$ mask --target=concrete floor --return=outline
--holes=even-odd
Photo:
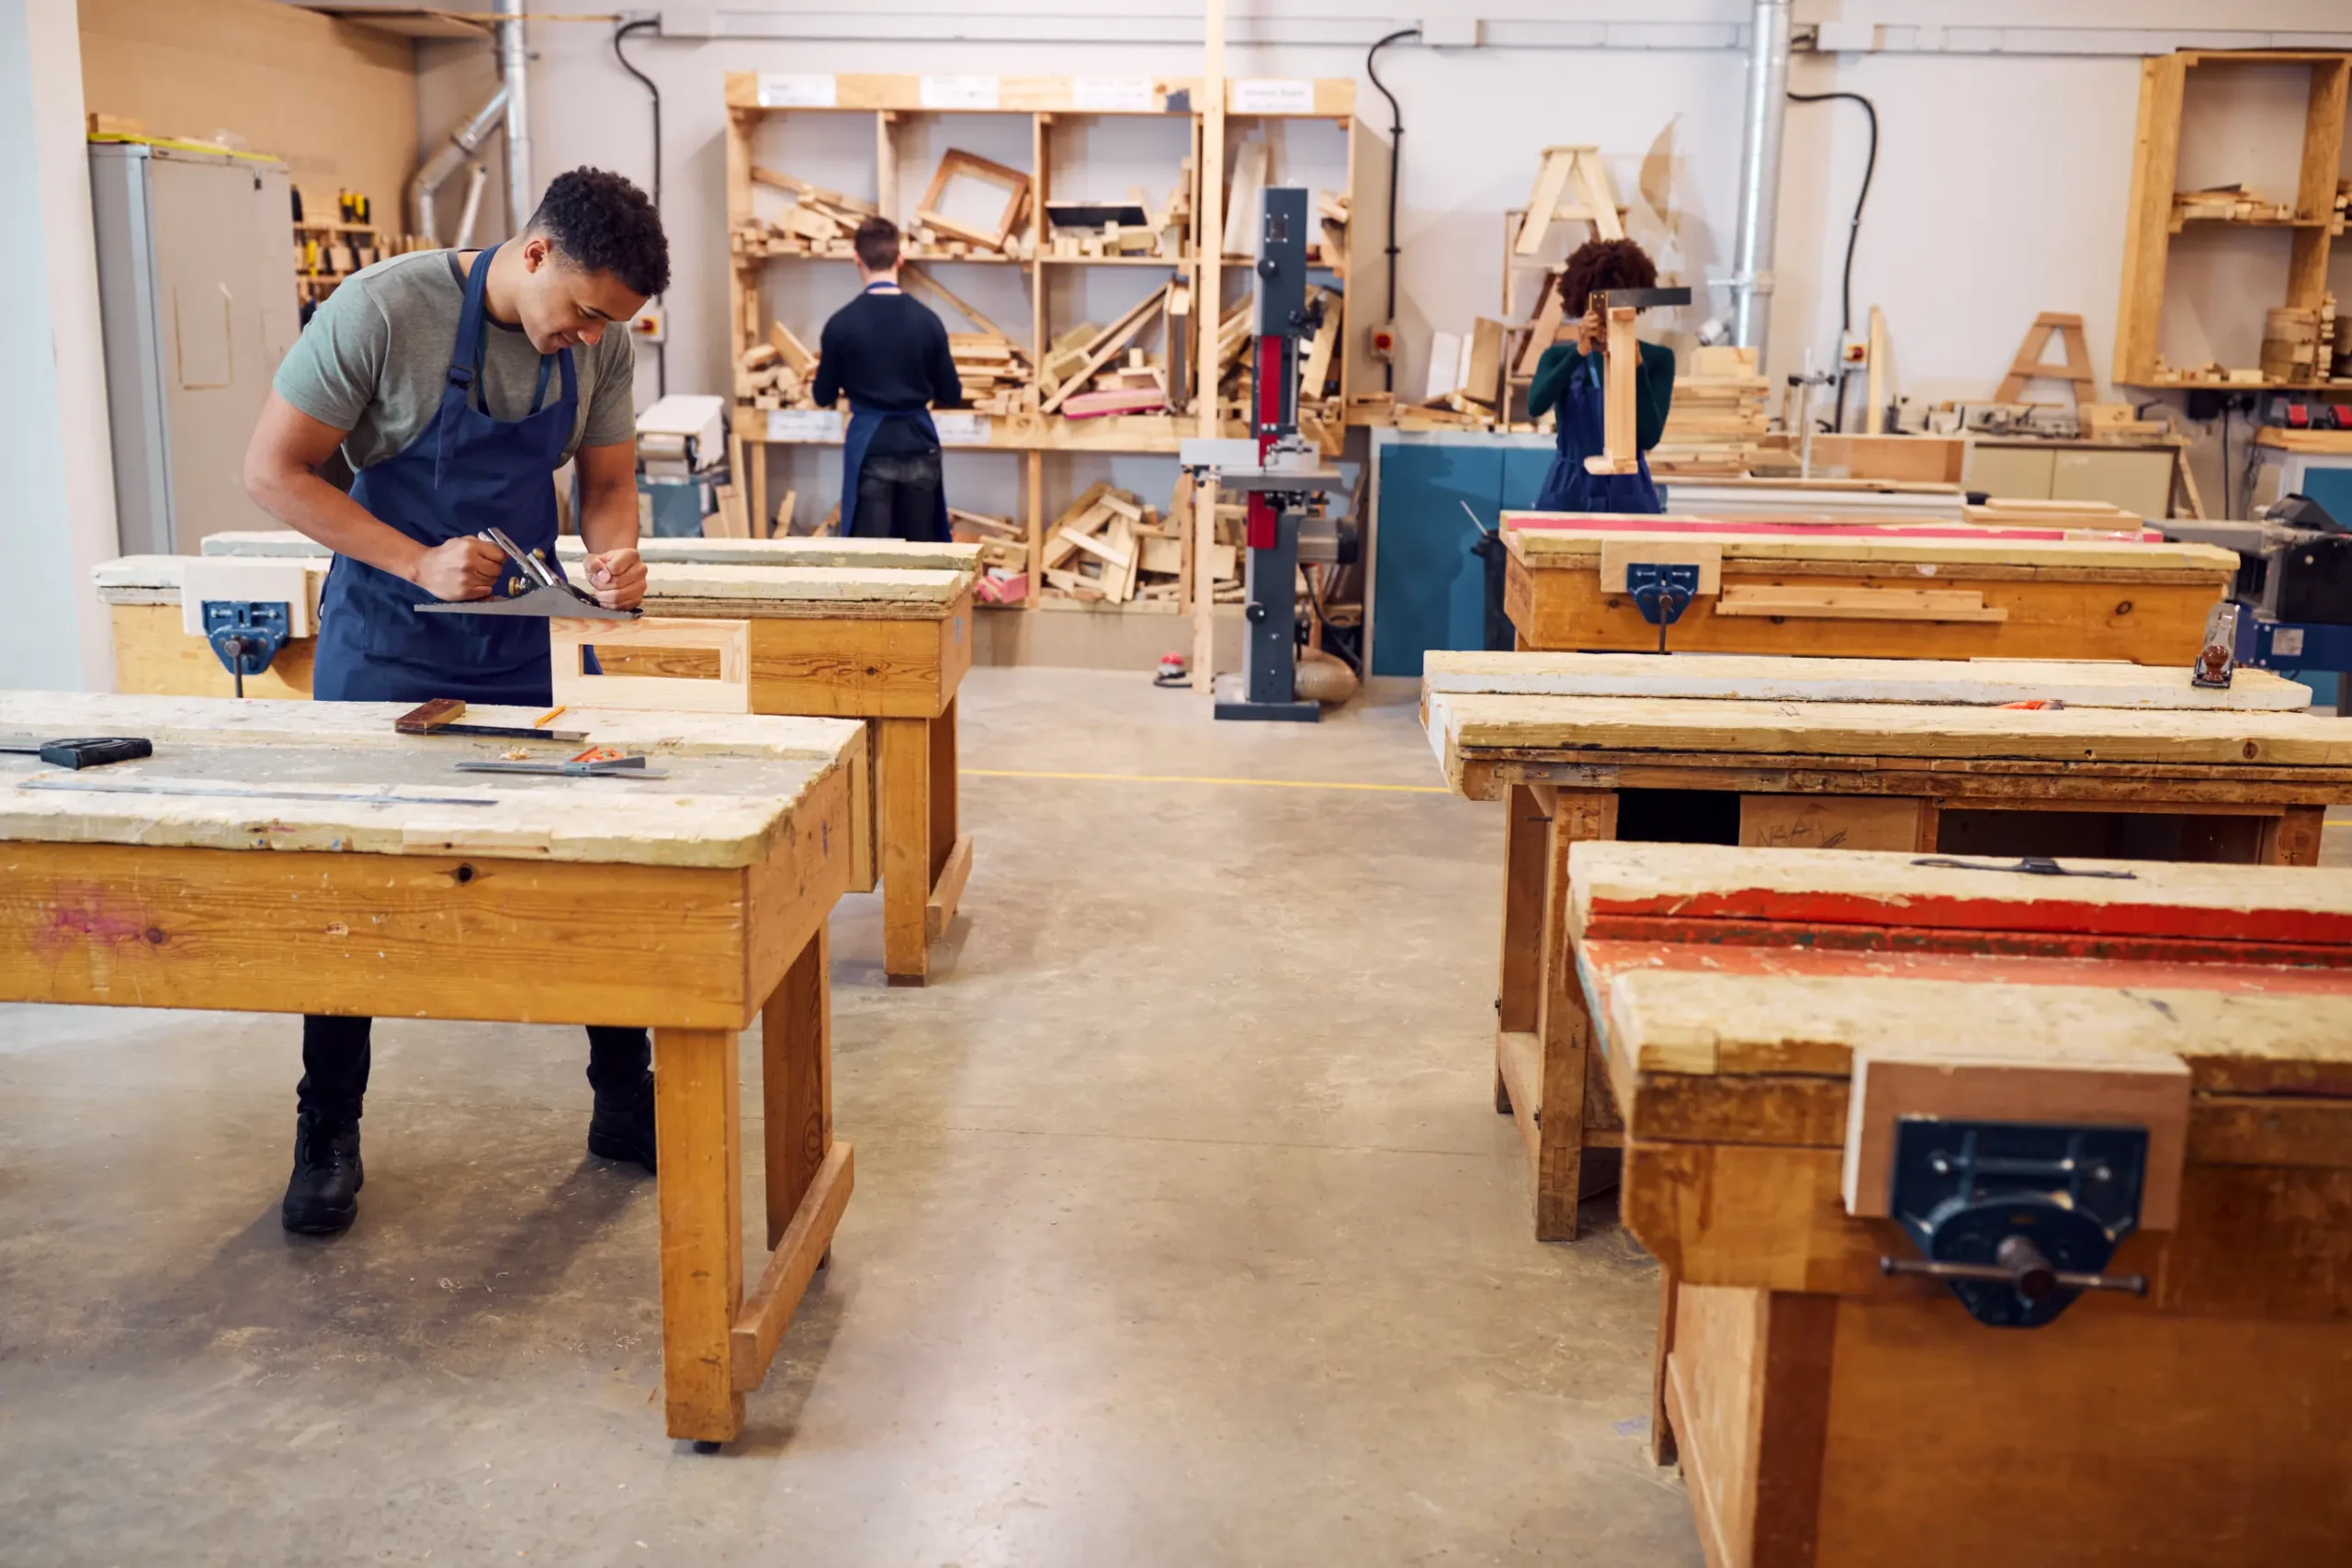
[[[1524,1155],[1490,1098],[1500,812],[1444,795],[1405,688],[1317,728],[1216,725],[1138,675],[978,669],[964,688],[964,810],[978,852],[964,908],[924,991],[882,985],[876,901],[851,898],[834,920],[837,1128],[857,1146],[858,1183],[829,1270],[804,1305],[736,1446],[704,1458],[661,1434],[653,1182],[584,1158],[584,1042],[571,1030],[406,1023],[379,1025],[359,1223],[334,1241],[286,1237],[276,1211],[288,1160],[299,1029],[286,1018],[0,1007],[0,1564],[503,1562],[990,1566],[1573,1562],[1661,1568],[1701,1562],[1679,1481],[1644,1456],[1656,1269],[1596,1202],[1591,1238],[1568,1247],[1532,1242]],[[1390,784],[1391,790],[989,776],[985,770]]]

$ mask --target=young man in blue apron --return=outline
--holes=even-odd
[[[494,525],[555,567],[557,468],[576,458],[588,584],[606,606],[631,607],[642,599],[646,572],[639,560],[630,319],[668,280],[667,245],[651,203],[619,175],[582,168],[556,178],[524,233],[488,252],[419,252],[379,263],[346,280],[317,312],[280,367],[245,459],[246,489],[266,511],[335,552],[322,599],[313,679],[317,700],[420,703],[435,697],[543,707],[551,701],[548,629],[543,619],[416,614],[420,600],[468,601],[510,592],[516,569],[480,534]],[[369,1019],[307,1016],[294,1166],[281,1216],[288,1231],[333,1235],[352,1224],[362,1177],[357,1127],[370,1065]],[[595,1095],[588,1147],[597,1156],[655,1165],[650,1043],[644,1031],[591,1028],[589,1076]],[[356,477],[347,495],[318,475],[339,447]]]
[[[1564,309],[1579,316],[1577,342],[1546,347],[1539,359],[1527,400],[1530,419],[1556,409],[1556,455],[1538,495],[1535,511],[1656,514],[1663,510],[1644,455],[1660,440],[1671,400],[1676,361],[1672,350],[1658,344],[1641,343],[1635,378],[1637,474],[1589,474],[1584,458],[1604,452],[1605,356],[1597,351],[1606,333],[1591,295],[1611,290],[1656,288],[1656,266],[1638,244],[1630,240],[1589,242],[1570,255],[1559,283]]]
[[[936,314],[904,292],[898,282],[901,235],[893,222],[878,216],[861,222],[853,239],[862,287],[859,297],[830,318],[822,330],[814,396],[819,407],[831,408],[846,393],[852,412],[845,434],[839,532],[845,536],[887,537],[940,543],[950,540],[939,441],[928,408],[963,408],[961,385],[944,328]]]

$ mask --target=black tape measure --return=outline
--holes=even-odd
[[[67,739],[47,741],[0,740],[0,752],[31,754],[51,764],[76,770],[152,756],[153,745],[147,739],[129,737]]]

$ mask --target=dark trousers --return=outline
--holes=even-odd
[[[941,454],[936,449],[925,453],[867,454],[859,474],[851,536],[932,541],[936,510],[943,485]]]
[[[303,1036],[304,1076],[298,1086],[298,1110],[334,1119],[359,1117],[371,1066],[370,1018],[305,1015]],[[588,1078],[597,1097],[629,1093],[641,1083],[651,1061],[650,1037],[644,1029],[590,1026]]]

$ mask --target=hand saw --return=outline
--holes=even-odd
[[[521,594],[471,601],[425,603],[413,606],[418,612],[618,620],[634,620],[641,617],[641,610],[607,608],[594,596],[563,579],[535,556],[521,549],[502,529],[492,526],[479,536],[498,547],[514,563],[530,590]]]

